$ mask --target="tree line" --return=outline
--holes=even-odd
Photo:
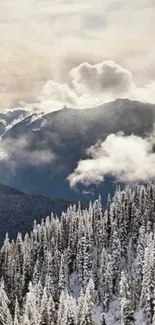
[[[93,325],[97,324],[108,325],[106,315],[110,308],[111,302],[117,299],[120,303],[120,324],[125,325],[135,325],[135,313],[140,307],[144,312],[146,325],[155,324],[155,193],[155,186],[150,184],[146,186],[136,186],[132,188],[128,186],[122,191],[117,187],[113,198],[108,197],[106,210],[103,210],[100,196],[94,203],[90,203],[89,208],[81,209],[80,202],[77,208],[75,205],[69,207],[66,213],[62,212],[61,218],[52,214],[39,224],[34,221],[34,227],[30,234],[26,233],[24,237],[19,233],[16,240],[10,241],[7,234],[0,252],[0,325]],[[95,310],[98,305],[101,309],[100,321],[95,319]]]

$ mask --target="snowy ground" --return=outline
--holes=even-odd
[[[105,317],[107,325],[121,325],[120,308],[120,304],[119,300],[115,300],[111,302],[109,312],[105,313]],[[77,273],[75,272],[71,275],[70,280],[70,290],[75,299],[77,300],[80,294],[80,290],[78,280]],[[146,325],[144,314],[141,308],[137,312],[135,312],[135,325]],[[102,311],[102,307],[100,306],[96,306],[95,309],[95,319],[97,323],[99,323],[101,316]]]
[[[120,312],[120,304],[118,300],[116,300],[112,302],[110,306],[110,310],[109,312],[105,314],[106,324],[109,325],[121,325]],[[144,314],[141,308],[140,310],[135,313],[135,325],[146,325]],[[97,306],[95,309],[95,318],[98,323],[99,323],[102,311],[102,310],[101,306]]]

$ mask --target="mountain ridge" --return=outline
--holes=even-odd
[[[26,193],[24,193],[19,190],[4,184],[0,183],[0,195],[23,195]]]

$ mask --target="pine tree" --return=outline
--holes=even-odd
[[[67,301],[66,292],[62,291],[60,297],[59,307],[58,312],[57,325],[67,325]]]
[[[6,294],[4,286],[4,281],[2,281],[0,285],[0,324],[3,325],[12,325],[12,319],[9,309],[8,304],[9,306],[9,300]]]
[[[27,323],[31,325],[38,325],[39,321],[39,316],[37,308],[35,292],[34,288],[31,282],[30,281],[29,287],[29,291],[26,296],[26,300],[24,313],[23,318],[24,316],[23,324],[26,325],[27,325]]]
[[[67,288],[67,283],[66,266],[65,261],[63,253],[61,257],[61,262],[59,276],[59,292],[61,295],[61,292],[66,290]]]
[[[149,323],[151,324],[152,323],[153,313],[153,306],[155,282],[154,281],[154,269],[153,260],[154,246],[154,242],[152,238],[152,234],[150,234],[149,236],[148,234],[147,241],[148,245],[145,249],[144,261],[143,270],[143,278],[141,296],[140,301],[142,306],[143,306],[147,316],[148,322]]]
[[[106,265],[107,255],[106,250],[103,246],[102,255],[101,253],[101,258],[99,276],[99,288],[98,292],[99,296],[99,300],[103,302],[105,298],[105,291],[106,287],[105,289],[106,273]]]
[[[84,317],[84,310],[85,298],[82,287],[81,289],[80,296],[79,295],[77,306],[77,317],[78,325],[81,325]]]
[[[56,325],[56,321],[57,315],[55,308],[55,306],[52,295],[50,295],[48,301],[48,306],[47,304],[48,311],[48,315],[49,325]]]
[[[142,225],[139,230],[139,234],[137,250],[137,257],[136,270],[137,286],[138,296],[140,297],[142,285],[143,277],[143,271],[144,257],[146,241],[145,236],[145,229],[143,225]]]
[[[121,277],[120,288],[121,306],[121,319],[122,325],[133,325],[134,323],[134,312],[132,304],[131,285],[129,274],[126,273],[122,271]]]
[[[94,284],[92,279],[90,279],[86,289],[84,303],[83,314],[79,323],[77,324],[80,325],[95,325],[94,310]]]
[[[83,284],[85,288],[89,280],[92,268],[92,252],[90,240],[88,232],[86,233],[85,242],[85,247],[84,256],[83,273]]]
[[[14,316],[14,321],[13,325],[20,325],[20,318],[21,320],[20,313],[19,304],[17,298],[16,299],[15,309]]]
[[[75,299],[71,296],[72,295],[67,294],[67,325],[77,325],[77,308]]]
[[[111,255],[112,273],[112,280],[113,282],[112,286],[113,294],[119,293],[118,292],[119,284],[120,280],[121,266],[121,260],[122,262],[121,253],[121,246],[117,229],[116,225],[113,231],[112,239],[111,250]],[[114,223],[113,226],[114,228]]]
[[[84,265],[85,249],[86,245],[85,230],[83,226],[82,226],[80,230],[82,232],[81,235],[81,236],[78,241],[77,253],[76,262],[78,274],[79,282],[82,285],[84,285]]]
[[[113,291],[113,264],[112,259],[110,254],[108,254],[106,258],[106,267],[104,276],[103,280],[102,291],[102,302],[104,309],[108,309],[109,308],[109,304],[112,299],[113,294],[112,289]]]
[[[44,290],[41,303],[40,314],[39,325],[48,325],[49,323],[48,305],[48,299],[46,291],[46,288],[44,288]]]

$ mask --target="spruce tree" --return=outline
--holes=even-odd
[[[20,310],[19,305],[17,298],[16,299],[15,309],[14,316],[14,320],[13,325],[20,325],[21,318],[20,314]]]
[[[0,324],[3,325],[12,325],[12,319],[9,309],[9,300],[6,294],[4,286],[4,281],[2,281],[0,285]]]
[[[122,325],[134,325],[134,314],[132,298],[131,289],[132,291],[129,273],[122,271],[120,284],[120,288],[121,306],[121,319]]]
[[[84,302],[84,306],[83,313],[81,321],[78,325],[95,325],[94,308],[94,302],[95,304],[94,297],[94,284],[92,279],[90,279],[86,289]]]
[[[39,325],[48,325],[49,323],[48,305],[48,299],[46,291],[46,288],[44,288],[44,290],[41,303],[40,314],[39,321]]]

